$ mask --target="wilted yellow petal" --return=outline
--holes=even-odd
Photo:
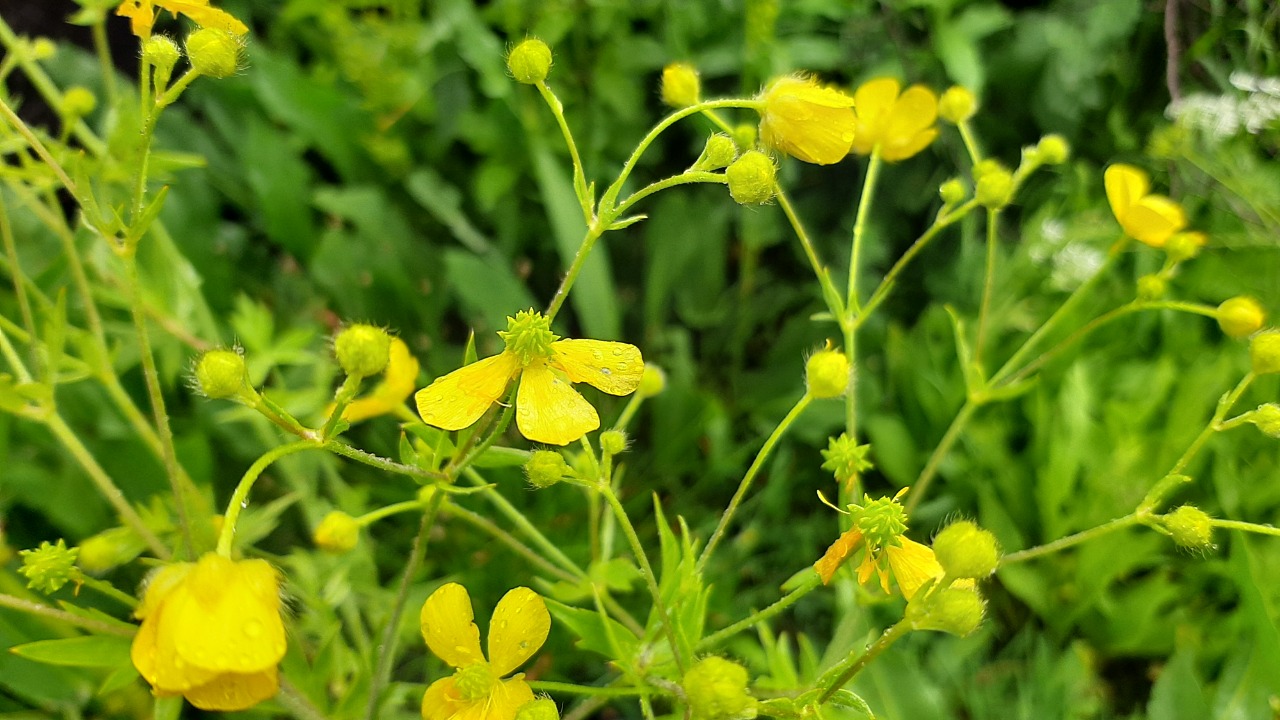
[[[1133,166],[1125,164],[1113,164],[1104,171],[1104,183],[1107,197],[1114,216],[1121,222],[1131,206],[1149,192],[1149,181],[1145,172]]]
[[[555,367],[565,372],[569,380],[574,383],[585,382],[607,393],[620,396],[634,392],[639,385],[645,365],[638,347],[625,343],[580,339],[570,340],[561,340],[552,344],[553,355],[549,362]]]
[[[932,549],[901,535],[898,539],[901,544],[887,546],[885,550],[890,568],[904,597],[909,600],[928,579],[943,576],[943,569],[938,562]]]
[[[209,682],[190,689],[183,693],[187,700],[197,708],[210,711],[233,711],[247,709],[276,695],[279,686],[277,669],[274,665],[263,671],[249,674],[229,673],[220,675]]]
[[[491,405],[499,399],[518,369],[518,361],[512,353],[504,352],[498,355],[473,363],[439,378],[417,393],[416,402],[419,413],[425,423],[448,430],[460,430],[476,422]]]
[[[835,573],[852,552],[861,544],[863,537],[860,529],[855,527],[843,533],[827,550],[822,557],[813,565],[824,585],[829,583]]]
[[[449,665],[456,668],[484,661],[479,642],[479,630],[475,624],[472,606],[468,592],[461,584],[448,583],[435,590],[424,604],[420,617],[420,625],[425,642],[434,654]]]
[[[550,627],[550,615],[543,600],[538,594],[526,587],[517,587],[507,592],[496,607],[490,624],[488,638],[488,653],[493,672],[499,677],[507,675],[518,668],[542,646],[548,635]]]
[[[594,408],[564,379],[558,377],[545,361],[536,361],[523,370],[517,397],[516,408],[517,426],[522,434],[530,440],[556,445],[566,445],[579,439],[586,433],[599,428],[599,418]]]

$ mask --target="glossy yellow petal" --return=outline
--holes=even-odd
[[[163,567],[150,574],[146,581],[146,589],[141,603],[135,612],[135,616],[141,619],[145,619],[168,597],[194,566],[194,563],[174,563]]]
[[[936,128],[930,128],[907,138],[893,138],[882,144],[882,157],[889,162],[895,162],[907,159],[917,154],[931,144],[937,136],[938,132]]]
[[[141,675],[159,692],[179,693],[212,680],[217,673],[193,665],[182,658],[177,651],[177,638],[186,613],[184,608],[197,603],[185,584],[179,584],[143,623],[131,649],[131,659]]]
[[[513,720],[520,708],[531,702],[535,699],[531,689],[521,676],[517,676],[497,684],[489,699],[488,712],[481,720]]]
[[[279,577],[275,569],[263,560],[234,561],[214,553],[208,553],[200,558],[182,586],[190,599],[172,607],[176,650],[183,661],[195,667],[219,673],[257,673],[274,667],[284,655],[286,648],[285,632],[280,614]]]
[[[864,83],[854,93],[856,121],[852,151],[859,154],[870,154],[878,143],[883,140],[889,114],[892,110],[900,89],[900,83],[895,78],[878,78]]]
[[[898,538],[901,545],[891,545],[885,548],[890,568],[904,597],[909,600],[913,596],[923,583],[932,578],[939,577],[944,573],[931,548],[911,540],[903,535]]]
[[[555,367],[563,371],[571,382],[589,384],[604,392],[619,396],[630,394],[638,388],[644,369],[644,365],[640,350],[636,347],[626,343],[581,339],[559,341],[551,344],[553,355],[549,362]]]
[[[855,117],[851,108],[854,99],[834,88],[825,87],[810,78],[792,76],[778,79],[760,95],[764,105],[761,111],[760,139],[767,146],[812,164],[830,164],[838,162],[847,155],[852,142]]]
[[[210,6],[207,0],[152,0],[156,5],[168,10],[176,16],[180,13],[186,15],[202,27],[219,29],[238,35],[245,35],[248,31],[248,27],[228,12]]]
[[[452,675],[435,681],[429,686],[424,695],[421,710],[423,720],[450,720],[462,712],[467,704],[460,699],[455,687],[455,680]]]
[[[417,393],[416,402],[419,413],[425,423],[447,430],[460,430],[476,422],[492,404],[500,398],[518,369],[518,362],[513,354],[504,352],[498,355],[475,362],[439,378]]]
[[[855,527],[843,533],[827,550],[814,566],[824,585],[829,583],[835,573],[848,557],[861,545],[863,538],[861,531]]]
[[[155,12],[150,0],[125,0],[116,8],[116,15],[130,18],[131,30],[135,36],[145,39],[150,38],[155,20]]]
[[[1183,229],[1187,223],[1185,212],[1179,204],[1169,198],[1158,195],[1145,195],[1132,205],[1120,221],[1126,233],[1135,239],[1153,247],[1162,247],[1173,234]]]
[[[933,126],[937,119],[937,96],[928,88],[922,85],[912,85],[897,98],[888,114],[886,132],[890,136],[905,138],[913,136]]]
[[[488,644],[488,655],[494,674],[499,677],[507,675],[521,666],[540,648],[547,638],[550,627],[550,615],[543,600],[538,594],[526,587],[517,587],[507,592],[496,607],[489,627]]]
[[[1113,164],[1104,171],[1104,184],[1108,201],[1115,217],[1121,222],[1131,206],[1148,193],[1150,187],[1148,178],[1145,172],[1133,166],[1125,164]]]
[[[277,668],[274,665],[263,671],[249,674],[229,673],[219,675],[209,682],[190,689],[183,693],[187,700],[194,706],[202,710],[215,711],[233,711],[246,709],[275,696],[279,687]]]
[[[434,654],[449,665],[456,668],[485,661],[480,649],[479,630],[475,624],[472,606],[467,589],[456,583],[448,583],[435,590],[424,604],[420,617],[421,630],[426,643]]]
[[[567,445],[599,427],[599,418],[594,408],[564,379],[560,377],[543,361],[536,361],[523,370],[517,395],[516,410],[517,425],[521,433],[530,440],[555,445]]]

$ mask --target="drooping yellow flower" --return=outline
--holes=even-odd
[[[411,353],[406,343],[399,338],[393,337],[390,346],[390,358],[381,382],[369,393],[351,402],[343,411],[343,419],[350,423],[355,423],[374,417],[394,412],[415,390],[419,369],[419,362]]]
[[[219,29],[238,35],[245,35],[249,27],[226,11],[210,6],[209,0],[123,0],[115,11],[117,15],[130,18],[132,31],[136,36],[145,39],[150,37],[156,18],[156,8],[168,10],[175,16],[185,14],[202,27]]]
[[[278,689],[277,665],[286,651],[285,631],[280,613],[279,574],[264,560],[237,561],[209,552],[194,563],[178,563],[161,568],[151,579],[136,615],[143,621],[130,649],[133,663],[158,696],[183,696],[199,709],[225,711],[246,709],[274,696]]]
[[[550,331],[549,321],[540,313],[528,309],[508,318],[508,330],[500,333],[507,345],[502,353],[478,361],[438,378],[415,395],[418,411],[425,423],[447,430],[461,430],[476,422],[504,393],[513,379],[520,378],[516,399],[516,423],[521,433],[531,441],[565,446],[599,427],[598,413],[570,384],[585,382],[609,394],[621,396],[636,391],[645,368],[639,349],[630,344],[582,339],[560,339]]]
[[[533,692],[520,673],[503,680],[523,664],[545,643],[550,627],[550,617],[542,597],[526,587],[517,587],[506,593],[493,612],[487,641],[488,660],[482,652],[468,590],[456,583],[448,583],[437,589],[426,601],[421,612],[421,630],[427,646],[436,656],[455,669],[454,675],[436,680],[429,686],[423,698],[422,713],[424,720],[513,720],[520,707],[534,700]]]
[[[1114,164],[1105,169],[1104,180],[1106,194],[1113,213],[1126,235],[1152,247],[1161,248],[1176,233],[1183,229],[1187,223],[1185,212],[1178,203],[1165,196],[1150,193],[1150,183],[1147,174],[1139,168],[1125,164]]]
[[[909,158],[926,148],[938,134],[936,127],[938,104],[936,94],[922,85],[913,85],[900,94],[900,82],[893,78],[880,78],[866,82],[857,89],[854,95],[856,120],[852,151],[858,154],[869,155],[877,149],[881,158],[889,162],[895,162]]]
[[[854,99],[837,89],[823,86],[811,77],[787,76],[775,80],[765,88],[759,97],[763,104],[759,110],[761,117],[759,129],[761,141],[767,146],[809,163],[824,165],[838,162],[846,156],[854,139]]]
[[[891,499],[883,498],[875,500],[865,497],[862,505],[850,505],[847,512],[853,517],[853,527],[841,535],[814,565],[824,584],[828,583],[842,564],[860,548],[866,550],[856,570],[859,583],[866,584],[875,574],[884,593],[890,592],[890,579],[895,580],[904,597],[909,600],[927,580],[943,577],[944,572],[931,548],[907,538],[904,534],[907,528],[905,512],[898,501],[905,492],[905,487]]]

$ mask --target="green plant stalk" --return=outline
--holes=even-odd
[[[645,696],[653,693],[652,689],[644,687],[609,687],[587,686],[568,683],[548,681],[528,681],[529,686],[536,692],[557,693],[601,697],[626,697]]]
[[[852,323],[855,313],[861,312],[858,297],[858,275],[862,245],[864,240],[866,223],[871,207],[882,162],[878,147],[870,156],[854,223],[846,305]],[[852,438],[855,428],[851,427],[848,430]]]
[[[59,414],[52,412],[43,418],[43,422],[83,468],[100,493],[115,509],[121,520],[136,532],[156,557],[163,560],[170,558],[170,552],[153,532],[146,525],[124,496],[118,487]]]
[[[79,579],[75,580],[76,583],[92,589],[124,605],[132,611],[137,605],[137,599],[134,597],[119,590],[109,583],[100,579],[85,575],[81,575]]]
[[[262,455],[247,469],[234,491],[229,501],[218,540],[216,551],[219,555],[230,558],[239,515],[248,501],[248,496],[255,482],[268,467],[277,460],[288,455],[310,449],[321,448],[321,444],[313,440],[302,440],[273,448]]]
[[[568,294],[585,265],[586,260],[598,239],[605,231],[605,224],[598,221],[589,227],[574,257],[545,314],[548,321],[553,321],[567,299]]]
[[[624,430],[628,427],[646,398],[646,397],[639,392],[633,392],[622,412],[612,427],[615,430]]]
[[[439,482],[447,479],[444,474],[400,463],[350,446],[336,439],[331,439],[323,444],[324,449],[336,454],[391,473],[412,477],[431,482]]]
[[[550,562],[509,533],[484,516],[451,503],[443,509],[446,514],[461,520],[475,528],[488,534],[537,567],[542,571],[567,583],[576,583],[582,578],[557,566]]]
[[[744,631],[781,613],[817,588],[821,586],[821,579],[815,572],[811,577],[807,578],[803,584],[766,608],[755,612],[745,618],[703,638],[694,649],[698,652],[707,652],[725,640],[740,632]]]
[[[982,159],[982,154],[980,150],[968,119],[959,123],[957,127],[963,143],[970,157],[971,162],[976,166]]]
[[[1265,525],[1246,522],[1222,519],[1211,519],[1211,526],[1231,530],[1238,530],[1242,531],[1273,536],[1280,536],[1280,529],[1270,525]]]
[[[30,383],[33,379],[28,369],[5,332],[0,328],[0,350],[14,371],[20,383]]]
[[[58,107],[63,95],[40,65],[22,51],[22,42],[4,19],[0,16],[0,43],[5,47],[7,57],[17,58],[18,64],[49,107]],[[78,121],[73,131],[76,137],[92,154],[99,157],[105,154],[106,146],[88,127],[83,121]]]
[[[429,541],[429,534],[444,496],[440,493],[436,493],[423,513],[421,524],[402,575],[391,613],[382,636],[378,661],[370,684],[369,697],[365,716],[367,720],[377,720],[382,691],[390,681],[391,667],[394,659],[399,625],[407,599],[410,584],[422,561]]]
[[[986,337],[994,286],[997,242],[998,221],[1000,210],[996,208],[989,208],[987,214],[986,256],[985,263],[984,282],[974,349],[973,362],[980,370],[981,366],[981,359]]]
[[[63,185],[73,196],[77,195],[76,185],[67,174],[65,170],[53,156],[43,142],[3,99],[0,99],[0,114],[27,142],[40,158],[44,162],[50,167]]]
[[[30,337],[37,337],[34,320],[18,255],[6,203],[0,201],[0,233],[8,259],[23,326]]]
[[[392,504],[366,513],[354,519],[362,527],[367,527],[377,521],[399,513],[425,509],[424,503],[417,500],[411,500]]]
[[[285,678],[281,678],[278,695],[274,699],[299,720],[325,720],[325,716],[304,694]]]
[[[632,194],[619,203],[612,214],[616,217],[621,215],[642,199],[662,190],[681,185],[697,183],[710,183],[727,184],[727,179],[723,173],[703,171],[688,171],[650,184]]]
[[[472,463],[487,451],[505,432],[509,426],[514,414],[516,387],[513,387],[508,394],[503,409],[494,427],[480,444],[464,454],[456,463],[451,462],[444,473],[449,477],[456,477],[460,469],[470,467]],[[480,432],[479,428],[458,450],[458,452],[465,451],[467,443],[473,443]]]
[[[1025,561],[1060,551],[1103,536],[1116,531],[1139,524],[1142,520],[1137,513],[1131,513],[1102,524],[1042,545],[1011,553],[1002,556],[999,561],[999,567]]]
[[[979,403],[970,398],[966,401],[950,424],[913,484],[904,507],[905,511],[909,516],[921,501],[936,475],[942,461],[955,443],[969,420],[979,407]]]
[[[111,58],[106,30],[106,18],[104,14],[92,23],[91,28],[93,44],[106,91],[108,107],[114,107],[118,98],[118,90],[116,81],[114,65]]]
[[[541,96],[553,114],[561,131],[570,154],[573,167],[573,185],[583,211],[585,221],[589,227],[593,219],[593,198],[586,196],[587,186],[584,168],[575,141],[564,114],[563,104],[544,81],[537,81],[536,86]]]
[[[483,494],[504,515],[531,540],[546,557],[560,564],[563,568],[579,577],[586,577],[586,572],[552,543],[514,506],[494,488],[473,468],[468,467],[463,470],[463,475],[476,487],[489,487]]]
[[[1219,426],[1231,409],[1256,378],[1254,372],[1248,372],[1232,390],[1221,397],[1210,421],[1175,464],[1168,474],[1177,475],[1182,473],[1212,435],[1219,430]],[[1164,498],[1157,497],[1156,504]]]
[[[788,197],[778,184],[775,188],[775,196],[779,205],[800,242],[818,280],[824,289],[822,294],[827,303],[828,309],[841,325],[842,329],[848,325],[845,306],[833,306],[832,302],[839,299],[840,295],[819,257],[815,247]]]
[[[774,448],[793,423],[814,399],[807,391],[803,397],[795,404],[766,440],[742,479],[734,495],[722,515],[717,526],[698,560],[697,570],[700,574],[705,568],[714,551],[723,537],[728,526],[756,476],[763,467],[765,462]]]
[[[819,706],[826,703],[832,696],[896,641],[911,631],[910,624],[904,619],[889,628],[862,654],[852,658],[840,667],[838,674],[825,689],[816,702]],[[828,675],[838,670],[834,668],[825,675]]]
[[[58,609],[11,595],[0,593],[0,606],[70,624],[96,633],[126,637],[132,637],[134,632],[115,625],[80,616]]]
[[[335,395],[334,407],[322,428],[320,435],[322,442],[331,439],[347,405],[355,398],[359,391],[363,377],[356,375],[347,375],[342,384]]]
[[[688,664],[688,659],[684,657],[673,627],[670,613],[662,596],[655,573],[637,533],[625,509],[609,484],[604,482],[598,482],[598,489],[611,507],[635,556],[662,623],[664,631],[671,646],[672,654],[679,674],[683,675]]]

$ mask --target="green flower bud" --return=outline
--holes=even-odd
[[[180,57],[180,53],[176,44],[169,38],[163,35],[154,35],[142,43],[142,54],[143,60],[154,67],[158,75],[168,78]]]
[[[1251,335],[1261,329],[1267,320],[1265,311],[1258,301],[1250,297],[1244,296],[1238,296],[1229,299],[1220,304],[1217,309],[1217,320],[1223,332],[1231,338],[1242,338]]]
[[[712,171],[727,167],[737,158],[738,148],[731,137],[721,133],[711,135],[708,139],[703,151],[697,162],[693,165],[693,170]]]
[[[80,569],[75,566],[78,548],[67,548],[64,541],[60,538],[55,545],[45,541],[36,549],[19,551],[24,565],[17,571],[28,579],[27,588],[35,589],[47,594],[52,594],[61,588],[68,582],[80,582],[82,577]]]
[[[1041,138],[1037,148],[1039,158],[1044,164],[1053,165],[1063,164],[1070,156],[1070,147],[1067,141],[1061,135],[1051,134]]]
[[[536,84],[546,80],[552,63],[552,53],[547,43],[535,38],[529,38],[516,45],[510,52],[507,59],[507,65],[510,72],[516,81],[523,84]]]
[[[698,661],[685,674],[681,682],[694,720],[749,720],[756,717],[758,712],[758,702],[748,692],[748,672],[743,666],[720,657],[710,656]]]
[[[964,182],[958,178],[952,178],[941,185],[939,189],[939,195],[945,205],[955,205],[963,201],[967,195],[967,188]]]
[[[847,483],[859,473],[871,470],[874,466],[867,458],[871,445],[858,445],[855,439],[843,433],[838,437],[829,438],[828,449],[821,451],[824,461],[821,467],[833,473],[836,480],[843,485]]]
[[[358,545],[361,525],[353,516],[341,511],[335,510],[328,513],[321,521],[314,531],[313,538],[315,545],[321,549],[331,553],[339,554],[351,551]]]
[[[1008,205],[1012,198],[1013,188],[1013,177],[1011,172],[994,160],[984,160],[974,167],[974,175],[976,184],[975,197],[979,204],[992,209],[997,209]]]
[[[391,339],[390,335],[382,328],[365,324],[352,324],[342,329],[336,336],[334,346],[336,357],[345,374],[362,377],[368,377],[376,375],[384,370],[389,362]]]
[[[543,697],[534,700],[523,705],[517,710],[514,720],[560,720],[560,715],[556,703],[549,698]]]
[[[1196,231],[1177,232],[1169,238],[1163,248],[1170,259],[1175,262],[1181,262],[1195,258],[1207,243],[1207,238],[1204,233]]]
[[[1250,344],[1250,355],[1253,373],[1260,375],[1280,373],[1280,330],[1271,329],[1257,334],[1252,337]]]
[[[96,107],[96,98],[90,90],[82,86],[73,86],[66,89],[63,94],[60,110],[63,116],[73,120],[88,116]]]
[[[733,139],[739,151],[743,152],[754,149],[756,145],[758,134],[758,125],[744,123],[736,126],[733,130]]]
[[[661,98],[663,103],[674,108],[680,108],[692,106],[700,102],[700,82],[699,75],[695,67],[686,63],[674,63],[666,66],[662,72],[661,83]]]
[[[969,521],[958,521],[949,525],[937,534],[932,545],[936,558],[948,576],[955,578],[967,578],[978,579],[987,577],[995,571],[999,560],[999,549],[995,537],[988,531]]]
[[[79,567],[90,574],[101,575],[136,558],[145,548],[145,544],[135,531],[128,527],[114,527],[88,538],[80,543],[77,561]]]
[[[938,115],[947,122],[956,125],[971,118],[977,111],[977,100],[972,92],[962,86],[952,86],[944,92],[938,101]]]
[[[1212,539],[1213,529],[1211,518],[1201,510],[1191,505],[1184,505],[1171,512],[1158,518],[1178,546],[1190,550],[1206,551],[1215,548]]]
[[[611,455],[617,455],[625,452],[628,442],[627,433],[617,430],[609,430],[601,433],[599,438],[599,442],[602,452]]]
[[[1164,296],[1167,290],[1167,282],[1165,278],[1158,274],[1148,274],[1139,278],[1137,282],[1137,294],[1139,299],[1146,301],[1156,300]]]
[[[238,70],[243,50],[243,38],[224,30],[210,27],[198,29],[189,35],[186,41],[186,51],[193,71],[201,75],[219,79],[233,76]]]
[[[653,397],[663,392],[666,386],[666,376],[664,371],[656,365],[646,362],[638,390],[638,393],[645,398]]]
[[[771,158],[759,151],[751,150],[745,152],[726,169],[726,176],[730,193],[733,199],[741,205],[757,205],[766,203],[773,198],[775,192],[776,166]]]
[[[1258,407],[1251,415],[1250,420],[1262,433],[1274,439],[1280,439],[1280,404],[1268,403]]]
[[[806,383],[810,396],[821,399],[843,396],[849,385],[851,367],[844,353],[831,349],[824,349],[813,354],[806,363]]]
[[[905,616],[915,630],[931,630],[950,633],[962,637],[970,634],[981,625],[984,613],[985,604],[980,594],[972,587],[951,586],[930,592],[917,592],[907,606]]]
[[[538,450],[531,453],[530,458],[524,465],[524,471],[529,484],[536,488],[543,489],[555,484],[573,473],[564,458],[559,452],[548,450]]]
[[[31,60],[41,61],[53,58],[57,54],[58,48],[57,44],[49,38],[45,37],[39,37],[32,40],[29,46]]]
[[[199,390],[206,396],[212,399],[234,398],[245,391],[249,386],[247,366],[239,352],[229,349],[215,349],[204,353],[197,362],[195,370],[195,377]]]

